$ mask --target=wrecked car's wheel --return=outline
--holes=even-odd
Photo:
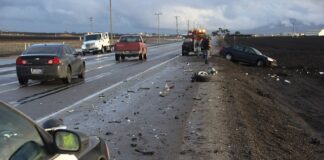
[[[230,53],[226,53],[225,58],[230,61],[232,60],[232,55]]]
[[[265,66],[265,62],[262,60],[258,60],[256,64],[258,67],[264,67]]]

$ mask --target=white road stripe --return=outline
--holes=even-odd
[[[53,117],[65,111],[69,110],[74,107],[76,107],[76,106],[101,94],[114,88],[119,86],[124,83],[125,80],[122,80],[106,88],[94,93],[94,94],[88,96],[76,102],[69,106],[51,114],[36,120],[37,123],[41,123],[48,119]],[[151,67],[148,69],[142,72],[128,78],[126,78],[126,81],[129,81],[138,77],[146,73],[172,61],[173,60],[179,57],[179,55],[171,59],[165,61],[161,63]]]
[[[0,73],[5,72],[11,71],[15,71],[17,69],[14,67],[3,67],[5,68],[0,68]]]

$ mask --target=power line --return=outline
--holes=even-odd
[[[89,17],[90,24],[91,30],[92,33],[93,31],[93,24],[94,18],[93,17]]]
[[[112,20],[112,1],[110,0],[109,11],[109,18],[110,24],[109,22],[110,28],[110,37],[111,41],[110,41],[112,44],[113,40],[113,35]]]
[[[177,38],[179,35],[178,24],[178,20],[179,16],[175,16],[176,20],[176,32]]]

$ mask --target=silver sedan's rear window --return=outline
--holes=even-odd
[[[24,52],[24,54],[54,54],[56,55],[60,53],[60,46],[33,46],[31,47]]]

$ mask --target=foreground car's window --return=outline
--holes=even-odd
[[[2,104],[0,102],[0,153],[1,159],[9,159],[11,156],[13,154],[21,147],[28,142],[34,142],[43,147],[43,143],[35,127],[28,121],[20,115],[17,113],[9,109]]]
[[[36,47],[31,47],[23,54],[28,54],[26,55],[31,54],[58,54],[59,48],[58,46],[38,46]]]

